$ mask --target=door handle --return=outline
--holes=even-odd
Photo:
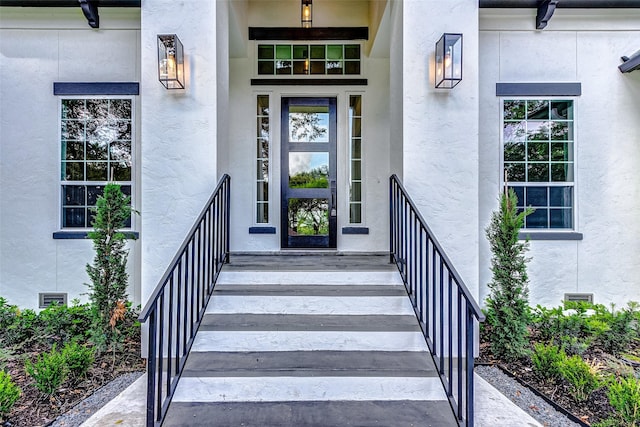
[[[336,200],[337,202],[336,191],[336,181],[332,179],[331,184],[331,209],[330,216],[332,217],[336,217],[337,215]]]

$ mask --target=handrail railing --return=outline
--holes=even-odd
[[[229,238],[230,176],[225,174],[220,180],[215,190],[149,299],[139,318],[140,322],[148,324],[147,363],[147,401],[146,424],[149,427],[161,425],[174,393],[188,354],[203,316],[214,285],[223,264],[229,261]]]
[[[460,424],[472,427],[474,423],[474,385],[473,372],[474,366],[476,322],[484,322],[484,315],[451,262],[406,191],[396,175],[391,175],[390,180],[390,246],[391,262],[396,264],[400,272],[413,305],[414,309],[452,408]]]

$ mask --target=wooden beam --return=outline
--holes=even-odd
[[[83,13],[88,22],[89,26],[93,28],[99,28],[99,19],[98,8],[96,4],[91,0],[79,0],[80,5]]]
[[[623,64],[620,65],[619,68],[622,73],[629,73],[633,71],[640,70],[640,50],[630,57],[623,56],[621,59],[623,60]]]
[[[293,27],[249,27],[249,40],[350,40],[368,40],[368,27],[315,27],[311,28]]]
[[[321,78],[259,78],[257,79],[251,79],[251,85],[254,86],[331,86],[365,86],[369,83],[367,79],[345,78],[344,79],[332,78],[325,79]]]
[[[0,6],[15,7],[77,7],[79,3],[79,0],[0,0]],[[90,0],[98,7],[120,7],[127,8],[131,7],[140,8],[141,0]]]
[[[536,29],[541,30],[546,27],[548,22],[552,17],[558,3],[558,0],[543,0],[539,5],[537,9],[536,24]]]

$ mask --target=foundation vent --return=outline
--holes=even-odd
[[[591,293],[565,293],[564,296],[564,300],[566,301],[581,302],[586,302],[593,303],[593,296],[595,296]]]
[[[39,308],[46,308],[53,304],[62,305],[67,305],[67,293],[39,293]]]

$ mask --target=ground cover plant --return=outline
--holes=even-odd
[[[522,381],[538,390],[588,424],[599,427],[640,427],[640,337],[638,325],[640,325],[640,310],[638,304],[632,302],[625,307],[619,308],[582,302],[566,302],[562,305],[554,308],[535,307],[528,310],[529,345],[521,357],[507,359],[494,352],[488,331],[491,325],[482,325],[480,362],[497,363]]]
[[[0,297],[0,422],[8,426],[37,426],[46,425],[114,378],[126,372],[145,370],[140,351],[140,326],[137,320],[138,310],[132,307],[126,292],[128,283],[126,235],[120,231],[133,213],[129,198],[122,193],[118,184],[106,184],[103,195],[98,199],[94,220],[94,230],[88,234],[94,244],[95,256],[93,263],[86,266],[90,281],[87,285],[89,303],[81,304],[76,300],[69,306],[49,306],[38,313],[28,309],[22,310]]]
[[[123,373],[144,370],[144,363],[140,351],[140,330],[137,320],[137,310],[131,309],[126,313],[120,327],[126,331],[118,348],[98,352],[97,347],[90,339],[91,334],[79,326],[93,315],[91,305],[76,302],[69,306],[51,306],[38,313],[28,310],[21,310],[0,297],[0,420],[0,425],[23,426],[38,426],[45,425],[71,408],[99,388]],[[47,323],[56,313],[64,327]],[[17,341],[15,337],[23,337],[23,341]]]

